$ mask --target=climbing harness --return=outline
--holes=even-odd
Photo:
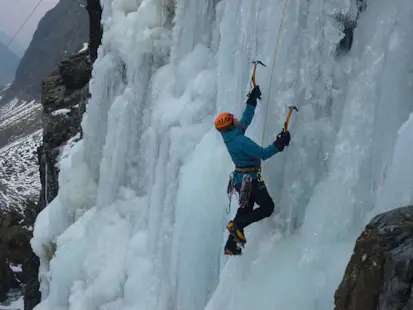
[[[257,181],[261,183],[262,182],[264,182],[264,178],[261,172],[261,168],[260,170],[257,174]]]
[[[259,166],[256,166],[252,167],[235,167],[235,171],[238,172],[256,172],[260,171],[261,167]]]

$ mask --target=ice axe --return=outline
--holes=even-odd
[[[290,118],[294,109],[295,110],[298,112],[298,108],[295,106],[289,106],[289,111],[287,115],[286,120],[284,124],[284,128],[283,131],[286,132],[288,131],[288,126]]]
[[[251,63],[255,64],[254,65],[253,71],[251,79],[253,86],[254,88],[256,85],[256,78],[255,80],[256,75],[257,65],[261,65],[265,67],[266,67],[266,65],[260,61],[252,61]]]

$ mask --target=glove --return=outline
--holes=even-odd
[[[289,145],[290,141],[290,134],[289,132],[281,131],[277,136],[276,142],[275,140],[273,144],[275,145],[275,146],[280,152],[283,151],[284,147]]]
[[[253,105],[251,106],[256,106],[257,103],[257,99],[261,99],[261,92],[259,87],[258,85],[253,88],[253,89],[248,95],[249,99],[248,97],[247,104]]]

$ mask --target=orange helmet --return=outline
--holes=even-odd
[[[215,127],[217,130],[221,130],[233,124],[234,118],[234,117],[231,113],[223,112],[217,116],[214,122],[215,123]]]

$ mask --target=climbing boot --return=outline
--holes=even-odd
[[[246,239],[242,229],[238,229],[236,225],[233,221],[229,221],[227,225],[227,228],[229,232],[234,238],[237,243],[243,247],[246,242]]]
[[[224,254],[227,255],[237,256],[238,255],[242,255],[242,249],[238,246],[235,247],[237,248],[231,249],[225,248],[224,250]]]
[[[242,249],[240,248],[235,240],[235,238],[230,235],[225,245],[224,252],[225,255],[241,255],[242,253]]]

